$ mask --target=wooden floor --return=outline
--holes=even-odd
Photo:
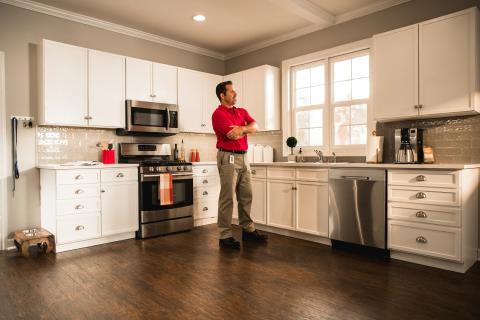
[[[267,245],[244,245],[241,251],[219,250],[215,226],[211,225],[189,232],[141,241],[130,240],[57,254],[43,255],[26,259],[11,252],[0,254],[0,319],[248,319],[480,319],[480,267],[479,262],[464,275],[394,260],[388,262],[351,253],[334,251],[327,246],[272,234]],[[240,232],[237,228],[235,235],[239,238]]]

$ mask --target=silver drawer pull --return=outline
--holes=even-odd
[[[422,192],[417,192],[419,193],[416,193],[415,197],[418,199],[424,199],[428,196],[426,194]]]
[[[75,180],[79,180],[83,179],[83,176],[81,175],[77,175],[76,177],[75,175]]]
[[[77,210],[84,209],[84,206],[80,204],[78,205],[76,205],[75,208]]]
[[[205,211],[208,211],[208,207],[205,207],[201,210]]]
[[[421,236],[419,236],[416,238],[416,242],[419,243],[426,244],[428,241],[425,237]]]
[[[120,178],[124,177],[124,174],[120,172],[121,173],[119,173],[115,176],[118,178]]]
[[[85,229],[86,228],[82,225],[78,225],[75,229],[76,231],[80,231]]]
[[[207,169],[203,169],[202,172],[203,173],[207,173],[209,171]]]
[[[421,218],[427,218],[427,216],[426,212],[422,211],[418,211],[417,213],[416,211],[416,217]]]
[[[256,170],[251,170],[251,173],[255,175],[256,174]]]
[[[204,191],[203,194],[204,195],[208,195],[208,191]]]
[[[423,175],[419,175],[416,177],[416,181],[421,182],[423,182],[427,180],[425,176]]]
[[[207,181],[206,179],[202,181],[203,184],[207,184],[208,183],[208,179]]]
[[[85,192],[81,189],[77,189],[75,192],[75,194],[81,194]]]

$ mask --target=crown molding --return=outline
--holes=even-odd
[[[0,0],[0,3],[3,3],[37,12],[53,16],[99,28],[118,33],[165,45],[194,53],[203,55],[222,60],[225,60],[225,54],[189,44],[164,37],[141,31],[140,30],[124,26],[99,19],[80,14],[70,11],[61,9],[29,0]]]
[[[407,2],[412,0],[386,0],[381,2],[370,5],[339,15],[335,16],[335,21],[333,24],[325,26],[319,25],[315,25],[303,28],[269,40],[263,41],[241,49],[230,52],[225,54],[225,60],[233,58],[277,44],[289,40],[335,25],[341,23],[382,10]]]

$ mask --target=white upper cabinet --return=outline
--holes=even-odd
[[[211,117],[214,111],[219,104],[215,91],[216,85],[222,81],[222,77],[217,75],[210,74],[197,71],[179,68],[178,71],[178,93],[179,119],[180,131],[185,132],[214,133],[211,122]]]
[[[44,87],[40,89],[43,97],[40,102],[40,113],[39,111],[40,124],[47,125],[59,125],[86,126],[88,117],[87,102],[87,49],[79,47],[47,40],[43,40],[42,57],[41,65],[43,69],[41,74],[42,78],[41,85]]]
[[[256,121],[259,127],[259,131],[281,130],[280,121],[280,91],[279,68],[267,65],[263,65],[258,67],[243,71],[243,104],[250,114]]]
[[[236,106],[240,107],[244,107],[243,100],[243,72],[237,72],[223,77],[223,81],[232,81],[233,87],[237,94],[237,97]]]
[[[133,58],[126,58],[126,99],[132,100],[149,101],[162,103],[177,104],[177,68],[175,67]]]
[[[99,127],[107,127],[120,128],[125,127],[125,68],[125,57],[109,53],[92,50],[88,50],[88,103],[89,125]]]
[[[480,111],[479,44],[479,26],[478,9],[472,8],[434,19],[412,26],[374,36],[374,119],[379,120],[388,120],[419,116],[423,117],[473,113]]]

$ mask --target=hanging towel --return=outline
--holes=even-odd
[[[172,205],[173,203],[173,178],[172,174],[167,173],[165,174],[160,174],[159,179],[158,192],[158,196],[160,201],[160,205]]]

